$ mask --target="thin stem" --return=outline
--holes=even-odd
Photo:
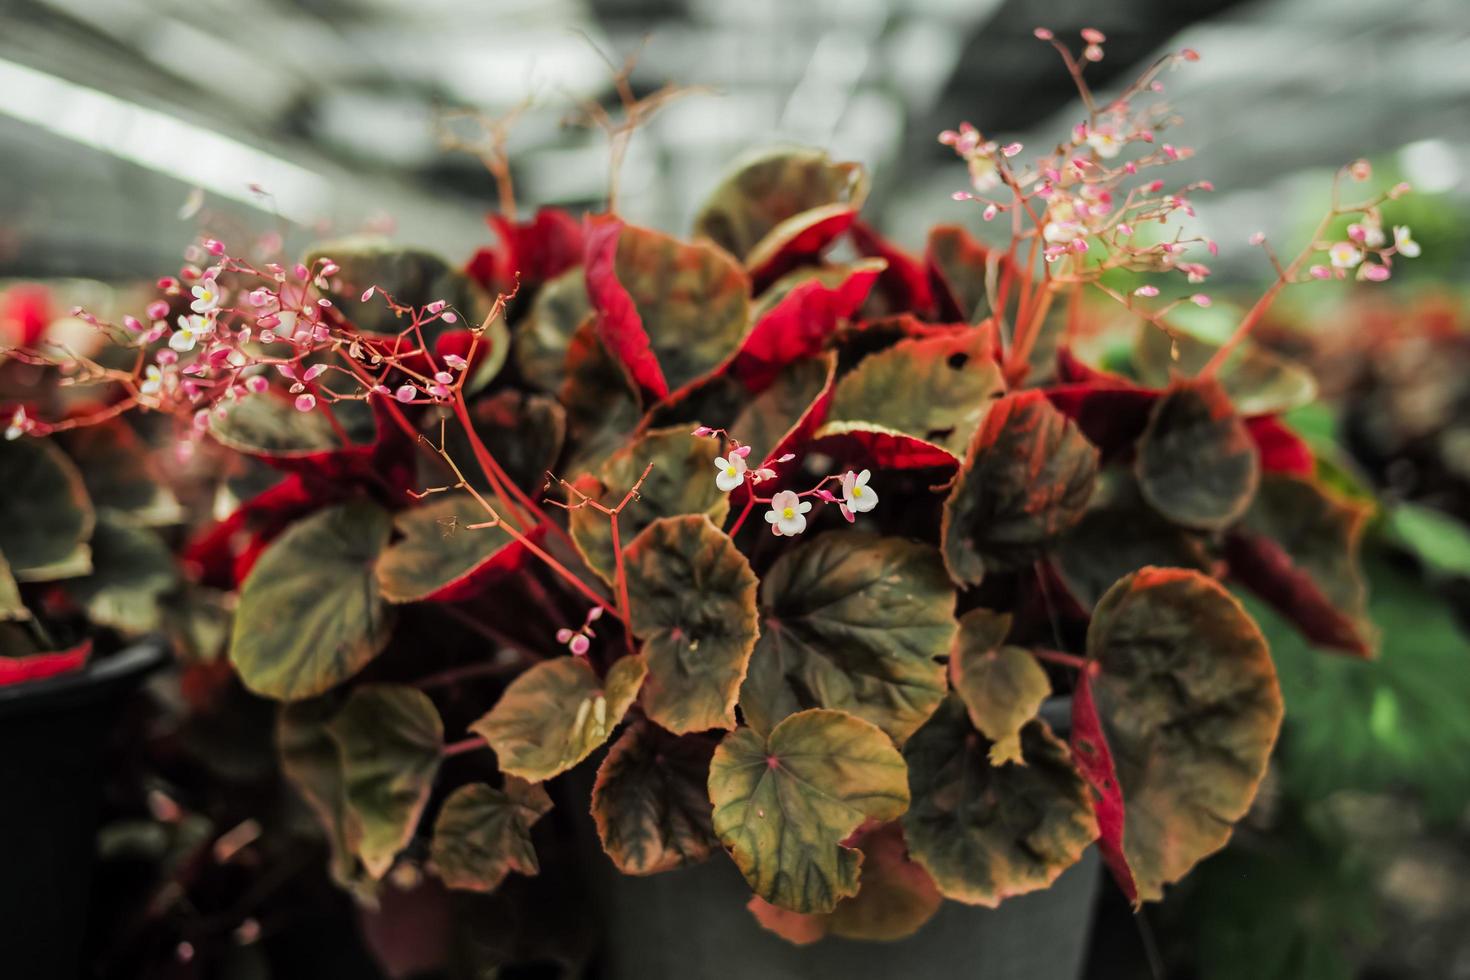
[[[619,603],[625,626],[624,632],[629,655],[635,655],[636,651],[631,625],[631,610],[626,572],[619,525],[619,508],[610,517],[611,538],[615,561],[615,577]]]
[[[441,758],[447,758],[470,752],[489,748],[488,744],[482,737],[474,736],[466,739],[445,745],[441,750]]]
[[[1043,649],[1032,649],[1033,655],[1040,660],[1072,668],[1081,671],[1090,673],[1094,670],[1093,662],[1086,658],[1058,651]]]
[[[747,489],[747,501],[734,523],[728,532],[728,536],[732,538],[738,533],[747,517],[754,507],[756,502],[754,490]]]

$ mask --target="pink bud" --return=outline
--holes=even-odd
[[[268,390],[269,386],[268,380],[263,375],[254,375],[246,381],[246,387],[248,391],[257,394],[261,394]]]
[[[404,384],[397,389],[394,393],[395,399],[404,403],[413,402],[417,392],[413,385],[409,384]]]
[[[280,324],[280,317],[276,314],[272,313],[257,319],[256,325],[263,329],[272,329]]]
[[[327,370],[327,364],[318,364],[312,366],[306,370],[302,376],[302,380],[308,382],[313,380],[318,377]]]
[[[731,454],[742,457],[748,457],[751,451],[751,446],[741,446],[732,450]]]
[[[360,301],[364,303],[368,302],[373,296],[376,290],[376,286],[370,286],[361,294]]]
[[[1157,193],[1162,190],[1165,185],[1163,180],[1156,179],[1146,186],[1149,193]]]
[[[585,656],[590,648],[590,642],[587,636],[580,633],[572,637],[568,645],[571,653],[577,656]]]
[[[323,266],[320,274],[325,277],[330,277],[340,271],[340,267],[334,262],[327,260]]]
[[[309,412],[313,410],[316,405],[316,397],[307,393],[298,396],[294,403],[297,410],[303,412]]]
[[[996,216],[999,210],[997,204],[989,203],[982,212],[982,217],[986,222],[993,220]]]
[[[1194,49],[1190,48],[1186,48],[1181,50],[1181,55],[1186,61],[1193,62],[1197,62],[1200,58],[1200,54]]]
[[[436,314],[443,310],[447,304],[442,300],[437,300],[432,302],[425,308],[427,313],[432,314]]]
[[[1361,274],[1364,279],[1375,282],[1382,282],[1390,279],[1390,271],[1388,267],[1376,264],[1364,264],[1361,268]]]
[[[777,463],[785,463],[794,460],[796,457],[794,453],[785,453],[776,460]]]
[[[1001,152],[1004,157],[1009,158],[1013,157],[1020,153],[1023,148],[1023,144],[1016,142],[1012,142],[1001,148]]]
[[[1155,297],[1159,295],[1159,289],[1152,285],[1145,285],[1137,288],[1134,292],[1135,295],[1145,297]]]
[[[391,396],[392,392],[386,385],[378,384],[369,389],[374,393],[385,396]]]
[[[707,437],[713,434],[714,430],[708,426],[700,425],[690,434],[696,437]]]
[[[1081,37],[1090,44],[1100,44],[1105,42],[1106,38],[1104,34],[1096,29],[1090,27],[1086,27],[1081,30]]]
[[[225,253],[225,245],[220,241],[213,239],[206,239],[203,244],[206,250],[211,254],[219,257]]]
[[[176,290],[179,285],[178,281],[172,277],[163,277],[158,279],[156,284],[159,289],[166,291]]]
[[[1207,294],[1197,293],[1190,297],[1191,302],[1202,308],[1207,308],[1211,306],[1212,300]]]
[[[587,611],[585,622],[590,624],[597,621],[601,618],[605,611],[604,607],[600,606],[594,606]]]
[[[445,311],[442,315],[441,319],[446,323],[452,324],[457,322],[458,318],[456,314],[452,311]]]
[[[166,318],[169,312],[169,306],[164,300],[157,300],[147,305],[145,313],[150,320],[160,320]]]
[[[1084,50],[1083,55],[1086,60],[1092,62],[1099,62],[1103,60],[1104,54],[1103,48],[1099,45],[1095,44],[1090,44]]]
[[[823,501],[828,503],[835,502],[837,498],[828,490],[824,488],[817,490],[816,496]]]
[[[1265,232],[1259,231],[1250,236],[1249,240],[1249,244],[1253,246],[1259,246],[1265,243],[1266,237]]]
[[[304,264],[299,263],[294,266],[293,272],[299,280],[306,281],[310,276],[310,272]]]
[[[1314,265],[1309,268],[1309,274],[1316,279],[1323,280],[1331,278],[1331,271],[1327,267],[1320,265]]]
[[[557,630],[556,635],[557,642],[563,644],[567,644],[571,639],[573,635],[573,631],[564,627]]]
[[[469,364],[462,356],[455,354],[447,354],[444,359],[447,365],[454,370],[465,370]]]
[[[298,377],[292,364],[276,364],[276,370],[284,377],[294,380]]]
[[[1119,234],[1129,238],[1134,234],[1134,230],[1130,224],[1126,223],[1119,223],[1116,227]]]
[[[131,332],[138,333],[143,330],[143,325],[137,318],[131,315],[125,315],[123,318],[123,325]]]
[[[1040,40],[1049,41],[1054,38],[1054,34],[1051,30],[1044,27],[1036,27],[1033,32],[1034,37]]]

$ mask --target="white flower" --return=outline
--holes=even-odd
[[[1121,151],[1123,144],[1112,131],[1094,130],[1088,133],[1086,142],[1096,153],[1101,159],[1111,159],[1117,156]]]
[[[29,426],[24,407],[18,407],[15,411],[9,424],[5,431],[5,440],[14,441],[26,432]]]
[[[191,304],[191,310],[197,314],[206,314],[218,308],[223,298],[215,280],[211,278],[206,278],[191,288],[191,292],[195,298]]]
[[[1349,242],[1336,242],[1329,250],[1329,255],[1332,265],[1337,268],[1347,269],[1355,267],[1362,261],[1363,255],[1361,251]]]
[[[812,509],[813,505],[810,501],[802,501],[794,491],[784,490],[775,494],[771,501],[771,509],[764,517],[772,526],[773,533],[779,536],[794,536],[804,532],[808,520],[804,515]]]
[[[976,192],[983,193],[994,189],[1000,185],[1002,181],[996,161],[990,155],[976,155],[969,158],[968,167],[972,187]]]
[[[145,380],[140,387],[140,394],[150,396],[159,394],[163,387],[164,377],[162,369],[157,364],[150,364],[145,369]]]
[[[1079,222],[1068,220],[1056,220],[1047,222],[1043,229],[1043,237],[1048,243],[1057,244],[1069,244],[1083,235],[1084,229]]]
[[[859,473],[849,471],[841,477],[841,482],[844,509],[853,513],[864,513],[872,510],[878,504],[878,494],[867,485],[871,475],[871,470],[865,469]]]
[[[744,481],[747,468],[747,464],[744,457],[732,452],[726,457],[718,457],[714,460],[714,464],[717,469],[716,483],[719,490],[723,492],[730,492]]]
[[[169,338],[169,346],[174,350],[182,353],[193,350],[199,340],[205,340],[213,334],[215,324],[209,319],[201,315],[179,316],[177,320],[178,328]]]
[[[1395,247],[1398,253],[1410,258],[1417,257],[1421,254],[1420,244],[1413,240],[1408,226],[1394,226],[1394,233]]]

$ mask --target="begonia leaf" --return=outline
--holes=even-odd
[[[648,670],[640,701],[647,717],[675,734],[736,726],[734,707],[758,636],[756,604],[757,579],[735,544],[704,515],[685,515],[652,521],[626,548],[624,562],[632,632],[644,641],[640,651]]]
[[[747,394],[742,401],[744,409],[728,428],[729,434],[743,444],[753,446],[762,459],[770,458],[782,441],[822,393],[832,375],[831,357],[813,357],[792,362],[782,369],[762,392],[752,399]]]
[[[19,587],[3,554],[0,552],[0,622],[24,621],[30,619],[31,615],[20,594]]]
[[[910,435],[961,456],[990,405],[1004,393],[1005,385],[999,365],[993,360],[990,334],[979,329],[947,336],[903,340],[884,351],[866,358],[837,382],[829,417],[834,422],[863,421]]]
[[[1080,860],[1083,852],[1098,836],[1089,789],[1073,764],[1068,748],[1039,720],[1028,721],[1018,733],[1022,764],[993,765],[990,759],[991,742],[972,728],[963,702],[950,696],[903,747],[913,804],[902,821],[912,857],[927,869],[945,896],[968,904],[994,907],[1006,898],[1048,887],[1062,872]]]
[[[1295,625],[1309,639],[1328,647],[1366,657],[1373,654],[1378,639],[1366,615],[1366,587],[1358,561],[1363,530],[1370,511],[1367,505],[1341,498],[1313,480],[1271,473],[1263,480],[1252,506],[1240,524],[1227,534],[1225,555],[1232,574]]]
[[[624,657],[614,663],[602,679],[584,658],[564,656],[538,663],[512,681],[490,712],[469,727],[495,750],[502,772],[538,783],[574,766],[604,743],[636,698],[647,671],[640,657]]]
[[[719,249],[703,242],[688,244],[665,234],[604,218],[592,224],[587,237],[586,283],[589,296],[597,315],[598,333],[609,352],[621,360],[642,390],[659,399],[725,361],[740,345],[749,327],[749,281],[737,263]]]
[[[9,653],[8,644],[0,644],[8,651],[0,657],[0,687],[55,677],[80,671],[86,666],[92,651],[92,641],[87,639],[69,648],[58,651],[41,651],[16,654]],[[18,627],[13,623],[5,623],[1,629],[14,630]]]
[[[946,693],[944,669],[938,660],[948,653],[957,628],[953,616],[954,593],[935,548],[922,543],[855,532],[829,532],[784,553],[764,576],[760,587],[761,633],[739,700],[746,722],[757,731],[770,732],[783,718],[808,707],[836,708],[875,724],[900,744],[926,719]]]
[[[442,300],[450,306],[465,324],[479,324],[490,305],[490,298],[472,279],[430,252],[362,239],[327,242],[313,248],[305,260],[308,264],[325,257],[338,265],[340,270],[328,280],[328,293],[336,307],[355,327],[370,334],[394,335],[410,326],[406,317],[397,316],[380,295],[374,295],[364,302],[360,296],[372,286],[386,293],[401,305],[417,308]],[[441,331],[454,326],[439,319],[425,329],[431,343]]]
[[[695,218],[695,233],[709,238],[742,261],[759,282],[771,282],[789,269],[821,253],[829,243],[849,227],[867,195],[867,178],[860,164],[832,161],[822,149],[777,148],[739,162],[717,187]]]
[[[1097,665],[1091,688],[1125,805],[1124,852],[1141,900],[1159,900],[1165,885],[1179,880],[1200,860],[1224,846],[1236,821],[1245,816],[1263,777],[1282,720],[1282,700],[1270,654],[1260,630],[1235,599],[1214,580],[1191,570],[1149,567],[1121,579],[1098,603],[1087,635],[1088,658]]]
[[[1099,455],[1073,424],[1038,391],[1026,391],[996,400],[975,433],[945,505],[941,531],[944,559],[951,575],[958,582],[978,585],[988,570],[1006,570],[1031,564],[1063,533],[1080,519],[1092,492]]]
[[[329,867],[333,880],[346,889],[362,888],[365,875],[356,853],[356,841],[352,838],[359,828],[348,824],[342,750],[328,728],[339,705],[328,698],[288,703],[282,706],[277,718],[276,743],[282,773],[307,804],[323,828],[330,854]]]
[[[371,877],[381,879],[414,833],[428,799],[441,757],[444,727],[429,696],[414,688],[400,685],[370,684],[355,688],[327,727],[341,752],[342,779],[348,839]]]
[[[1316,398],[1318,384],[1303,366],[1248,341],[1242,343],[1220,368],[1217,376],[1230,401],[1241,415],[1248,416],[1277,414],[1308,404]],[[1176,328],[1168,333],[1145,323],[1139,334],[1134,349],[1134,363],[1143,384],[1164,387],[1174,375],[1196,376],[1216,352],[1218,346]]]
[[[539,862],[531,840],[531,827],[552,808],[552,801],[542,786],[507,776],[503,787],[497,789],[480,782],[459,787],[446,800],[435,821],[431,853],[434,870],[448,888],[484,892],[493,892],[510,872],[533,876],[539,872]]]
[[[393,618],[381,595],[375,565],[387,544],[392,526],[389,515],[371,502],[355,501],[326,508],[293,524],[265,549],[242,584],[230,646],[230,658],[245,685],[258,694],[282,700],[297,700],[323,693],[360,671],[387,644]]]
[[[611,747],[598,772],[592,795],[592,810],[603,849],[622,874],[648,875],[704,861],[719,845],[713,830],[712,809],[707,786],[711,759],[716,743],[711,737],[697,735],[675,736],[652,724],[642,721],[631,725]]]
[[[1236,521],[1249,505],[1260,479],[1260,457],[1243,420],[1237,415],[1220,383],[1212,379],[1177,379],[1155,405],[1140,444],[1135,468],[1142,494],[1155,509],[1175,523],[1198,530],[1218,530]]]
[[[1002,251],[992,250],[976,242],[963,227],[956,225],[942,225],[931,229],[928,240],[926,258],[939,316],[943,319],[975,323],[990,313],[990,283],[999,295],[1003,280],[1015,277],[1015,268]]]
[[[1021,647],[1003,645],[1005,629],[995,621],[1003,620],[1007,628],[1010,620],[985,609],[976,609],[961,617],[949,664],[949,676],[955,691],[965,706],[971,722],[991,743],[989,759],[995,766],[1012,762],[1024,764],[1020,736],[1023,726],[1035,717],[1043,700],[1051,694],[1051,686],[1044,669],[1030,652]]]
[[[126,421],[118,418],[102,423],[85,425],[65,433],[58,434],[59,443],[69,457],[77,463],[89,496],[96,507],[124,513],[134,522],[149,526],[156,526],[177,523],[182,517],[181,506],[152,455],[150,447]]]
[[[383,598],[392,603],[426,601],[455,602],[475,594],[487,581],[516,569],[527,553],[502,527],[472,527],[487,520],[487,512],[466,493],[452,492],[431,497],[422,505],[399,512],[394,518],[396,540],[383,552],[377,564],[377,582]]]
[[[86,608],[89,619],[96,624],[112,627],[126,634],[136,635],[157,630],[161,624],[161,603],[163,596],[179,583],[179,574],[168,543],[154,530],[133,524],[114,512],[104,511],[99,516],[91,541],[92,569],[89,575],[67,582],[67,592]]]
[[[1094,792],[1094,807],[1099,827],[1098,848],[1105,864],[1131,904],[1138,904],[1137,886],[1125,852],[1126,807],[1116,773],[1113,759],[1092,694],[1092,679],[1089,672],[1082,671],[1073,693],[1071,718],[1072,728],[1070,744],[1077,767]]]
[[[840,323],[855,314],[882,270],[879,263],[869,261],[850,265],[798,271],[782,279],[762,296],[754,313],[754,325],[731,361],[729,371],[753,392],[763,391],[784,367],[797,360],[817,355]]]
[[[567,464],[571,469],[596,465],[606,459],[638,425],[643,412],[640,395],[625,369],[604,347],[597,333],[595,316],[589,316],[576,330],[566,356],[566,375],[559,392],[559,401],[566,413],[567,441],[571,450]]]
[[[832,911],[840,899],[857,893],[862,853],[842,843],[866,820],[892,821],[910,805],[904,760],[879,728],[838,710],[811,709],[789,716],[764,736],[749,728],[740,728],[723,738],[712,759],[708,783],[715,831],[758,896],[780,907],[806,913]]]
[[[475,432],[499,465],[517,486],[533,494],[544,485],[546,472],[556,464],[565,438],[566,413],[553,397],[506,389],[473,401],[467,409]],[[470,484],[483,493],[489,493],[492,485],[476,461],[476,456],[463,425],[447,410],[428,415],[420,427],[437,446],[442,427],[445,451],[457,464]],[[448,466],[434,455],[420,453],[421,486],[452,485],[457,482]]]
[[[95,523],[95,511],[77,467],[51,441],[33,438],[0,441],[0,483],[6,490],[0,494],[0,548],[18,582],[47,581],[86,573],[90,567],[88,545]]]
[[[525,318],[516,328],[514,340],[514,357],[521,374],[528,382],[546,391],[555,392],[560,388],[567,374],[566,367],[567,352],[578,329],[593,311],[587,294],[585,274],[578,265],[544,284],[537,293]]]
[[[620,514],[620,538],[625,548],[640,532],[658,518],[688,514],[704,514],[720,524],[728,512],[729,498],[716,487],[714,460],[721,450],[717,440],[693,437],[685,427],[652,430],[620,449],[601,467],[595,486],[589,486],[590,493],[608,507],[617,506],[652,463],[637,499]],[[609,517],[591,508],[584,507],[571,511],[571,533],[588,566],[610,583],[615,579],[615,562]]]
[[[931,316],[934,312],[934,293],[927,270],[923,263],[884,238],[862,221],[855,221],[850,230],[851,239],[856,250],[863,255],[884,260],[886,267],[878,279],[877,288],[865,307],[869,316],[908,313],[921,317]]]

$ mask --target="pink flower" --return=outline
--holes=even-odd
[[[807,523],[805,514],[811,511],[813,504],[808,501],[802,501],[794,491],[784,490],[775,494],[771,501],[771,509],[765,516],[766,521],[771,524],[773,533],[779,536],[797,536],[805,530]]]
[[[875,508],[878,502],[878,495],[868,485],[871,474],[871,470],[865,469],[858,473],[848,471],[841,479],[844,512],[865,513]]]
[[[295,400],[295,406],[298,411],[305,412],[310,412],[316,407],[316,400],[315,396],[309,393],[305,393],[298,396]]]

